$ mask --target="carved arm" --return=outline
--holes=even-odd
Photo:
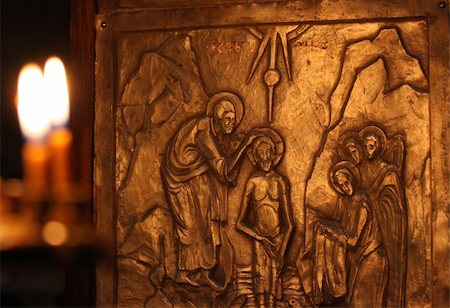
[[[354,246],[357,244],[358,240],[360,237],[364,227],[365,226],[367,221],[368,215],[367,211],[365,207],[362,207],[358,218],[357,229],[355,233],[353,234],[349,234],[348,237],[347,244],[350,246]]]
[[[284,233],[282,242],[279,251],[281,256],[285,255],[284,254],[292,232],[294,228],[294,224],[292,212],[291,204],[289,196],[289,190],[287,181],[283,178],[281,178],[279,182],[280,182],[281,189],[282,193],[282,206],[285,218],[286,224],[286,229]]]

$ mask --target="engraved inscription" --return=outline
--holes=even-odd
[[[210,55],[225,53],[233,53],[233,52],[237,53],[241,52],[242,49],[246,43],[246,41],[235,41],[229,42],[231,41],[225,42],[220,41],[216,42],[213,42],[208,48]]]
[[[314,38],[310,40],[299,40],[295,41],[294,46],[297,47],[309,47],[321,49],[327,49],[328,47],[328,41],[325,39],[314,39]]]

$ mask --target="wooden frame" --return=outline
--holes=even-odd
[[[70,64],[69,62],[71,93],[71,113],[72,117],[71,126],[73,133],[74,148],[72,154],[78,159],[74,160],[77,164],[72,168],[76,181],[87,195],[92,200],[93,178],[93,143],[94,113],[95,63],[95,4],[93,0],[73,0],[71,4],[70,40]],[[86,307],[95,306],[95,263],[92,259],[87,268],[85,264],[67,269],[66,286],[66,302],[73,306]],[[88,204],[92,215],[92,222],[94,222],[94,211],[92,201]]]

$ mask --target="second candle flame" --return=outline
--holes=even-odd
[[[44,72],[45,94],[47,102],[49,106],[49,118],[53,127],[62,127],[67,124],[69,117],[69,99],[67,82],[65,70],[63,62],[58,57],[50,57],[45,64]]]

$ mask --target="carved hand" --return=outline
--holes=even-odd
[[[339,242],[343,244],[347,244],[348,239],[346,235],[342,234],[338,234],[338,236],[337,237]]]
[[[275,247],[274,243],[269,240],[265,238],[264,237],[261,241],[263,245],[268,253],[272,258],[278,259],[278,257],[274,250],[274,246]]]
[[[317,227],[320,232],[324,234],[329,234],[329,232],[327,228],[321,223],[317,223]]]
[[[262,238],[261,241],[264,244],[262,245],[267,245],[269,247],[275,247],[275,244],[273,242],[266,238]]]
[[[245,145],[248,146],[252,144],[252,143],[256,138],[264,136],[264,134],[257,132],[256,133],[253,129],[247,136],[247,140]]]
[[[245,133],[239,132],[241,133],[238,133],[232,138],[231,143],[231,151],[232,153],[236,151],[245,141],[246,136]]]
[[[343,245],[347,244],[348,239],[346,235],[340,232],[336,232],[333,230],[327,227],[321,223],[318,223],[317,226],[318,230],[322,233],[333,238]]]

